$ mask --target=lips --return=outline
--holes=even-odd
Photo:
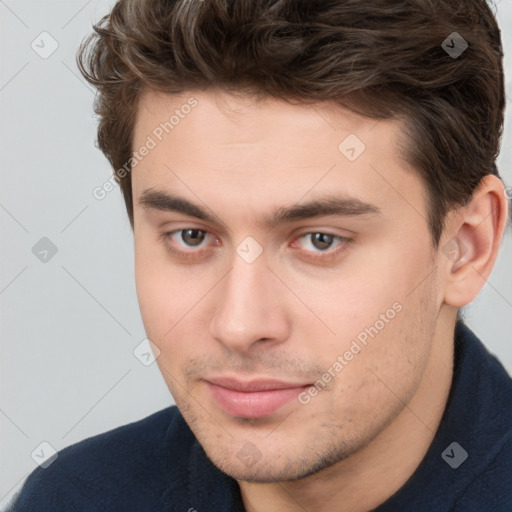
[[[261,379],[249,381],[242,381],[230,378],[207,379],[206,383],[215,402],[229,415],[244,418],[261,418],[270,416],[294,399],[304,390],[308,388],[311,384],[294,383],[265,379]]]

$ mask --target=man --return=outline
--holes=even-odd
[[[495,165],[503,123],[504,93],[500,34],[489,6],[482,0],[391,1],[195,0],[120,0],[79,50],[81,72],[97,87],[98,143],[116,171],[134,233],[137,291],[144,324],[160,369],[177,406],[64,449],[50,466],[33,471],[12,508],[17,511],[314,511],[512,511],[511,378],[464,323],[458,311],[475,298],[491,273],[506,226],[508,201]]]

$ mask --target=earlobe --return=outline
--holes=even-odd
[[[445,258],[447,272],[446,273],[445,304],[459,308],[465,306],[475,299],[489,277],[495,263],[507,221],[508,202],[504,192],[504,186],[500,179],[492,175],[484,177],[467,205],[459,209],[447,227],[448,233],[452,235],[448,240],[441,244],[441,259]]]

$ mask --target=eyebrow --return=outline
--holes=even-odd
[[[263,218],[263,225],[270,227],[289,222],[324,216],[342,216],[381,215],[381,209],[375,205],[368,203],[356,198],[341,197],[330,195],[326,195],[306,203],[280,207]],[[186,199],[169,193],[152,189],[146,189],[139,195],[139,203],[143,208],[148,209],[181,213],[210,223],[225,226],[215,215],[209,212],[209,208],[205,208]]]

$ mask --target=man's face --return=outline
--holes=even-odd
[[[366,119],[332,104],[295,105],[272,99],[257,102],[213,90],[179,95],[145,93],[139,105],[133,148],[145,154],[133,169],[134,223],[137,292],[147,336],[161,350],[157,363],[178,407],[213,463],[238,480],[273,481],[301,478],[337,462],[367,445],[399,414],[418,388],[428,361],[442,297],[436,285],[435,257],[427,224],[425,187],[416,172],[401,160],[397,145],[399,130],[397,123]]]

